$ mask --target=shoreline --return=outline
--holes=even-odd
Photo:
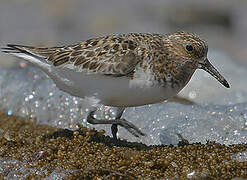
[[[47,173],[40,174],[30,173],[25,179],[34,179],[48,177],[55,169],[74,170],[67,174],[66,179],[91,179],[96,177],[106,179],[116,178],[131,179],[149,178],[192,179],[230,179],[238,177],[247,178],[247,160],[243,161],[239,161],[232,159],[233,155],[247,150],[247,144],[237,144],[228,146],[219,144],[214,142],[209,142],[206,144],[194,143],[196,144],[185,144],[178,146],[165,146],[161,145],[149,146],[139,143],[132,143],[125,141],[121,141],[118,147],[112,145],[112,138],[104,135],[104,130],[97,131],[88,129],[82,126],[77,130],[73,131],[66,129],[60,129],[44,125],[35,124],[35,121],[13,116],[8,116],[5,112],[0,112],[0,160],[7,159],[14,159],[25,163],[25,168],[45,169]],[[0,173],[0,177],[4,179],[12,169],[5,169],[5,173]]]

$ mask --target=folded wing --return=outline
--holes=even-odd
[[[17,45],[8,44],[7,47],[2,49],[3,52],[12,54],[29,60],[29,59],[24,57],[31,57],[43,62],[48,63],[52,65],[57,68],[69,68],[79,72],[98,73],[108,75],[118,76],[122,76],[127,74],[131,74],[134,70],[136,66],[141,60],[137,53],[138,42],[133,39],[126,38],[122,33],[118,35],[113,35],[90,39],[77,44],[61,47],[53,47],[49,48],[43,47],[33,47],[29,46]]]

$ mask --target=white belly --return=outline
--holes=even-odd
[[[115,77],[102,75],[92,74],[88,74],[80,72],[75,72],[71,70],[65,69],[54,69],[48,75],[53,79],[56,84],[58,88],[74,96],[83,98],[88,97],[93,97],[100,100],[100,103],[105,105],[112,106],[125,107],[138,106],[160,102],[177,94],[180,89],[171,89],[171,87],[151,86],[153,87],[139,86],[134,86],[130,85],[130,80],[126,77]]]

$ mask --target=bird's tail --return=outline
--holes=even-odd
[[[54,49],[47,50],[49,49],[47,48],[36,48],[34,47],[21,45],[7,44],[7,46],[1,49],[2,51],[2,52],[13,55],[17,57],[19,57],[31,63],[40,67],[41,66],[46,66],[49,64],[47,60],[46,59],[48,56],[54,52]]]

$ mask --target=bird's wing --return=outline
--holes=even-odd
[[[135,67],[141,59],[140,55],[138,55],[138,42],[130,37],[123,34],[119,34],[117,35],[113,35],[90,39],[77,44],[61,47],[57,47],[47,48],[39,47],[39,48],[27,46],[15,45],[8,45],[8,47],[4,49],[11,53],[10,49],[14,53],[22,53],[35,56],[44,59],[48,63],[52,64],[55,68],[69,68],[79,72],[86,71],[90,73],[96,73],[108,75],[121,76],[129,74],[134,71]]]

